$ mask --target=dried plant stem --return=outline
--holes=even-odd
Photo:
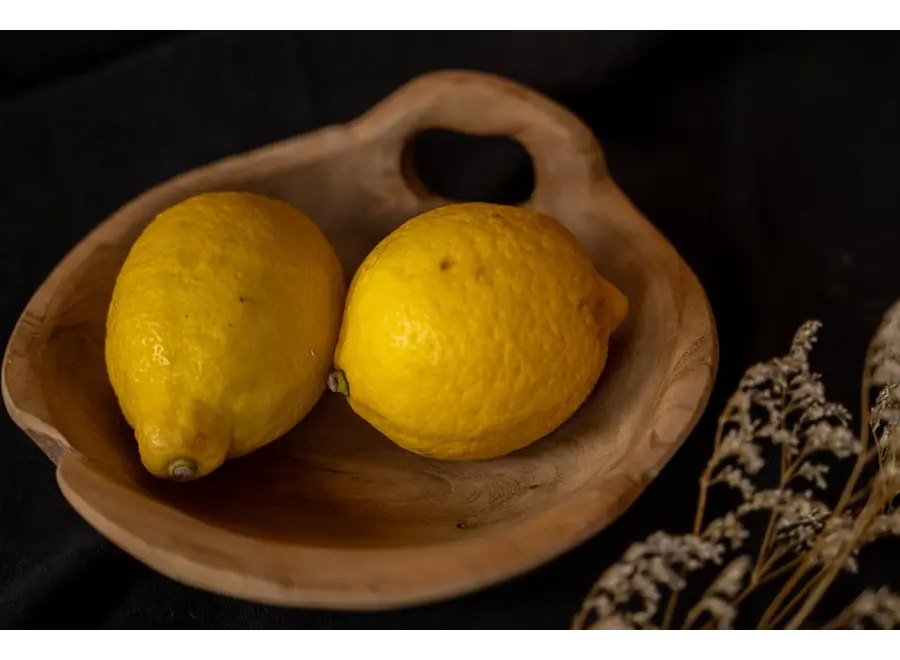
[[[760,628],[767,629],[774,625],[772,622],[773,617],[789,594],[794,590],[804,575],[814,566],[814,562],[811,560],[812,552],[807,555],[803,556],[799,566],[784,586],[780,589],[764,612],[759,623]]]
[[[766,562],[763,562],[763,557],[770,544],[774,530],[775,523],[778,513],[778,509],[776,506],[770,514],[766,530],[764,535],[763,540],[757,555],[756,562],[752,571],[750,579],[751,584],[758,584],[762,572],[762,568]],[[783,483],[778,488],[784,488]]]
[[[839,628],[844,625],[849,621],[850,617],[846,611],[843,611],[833,619],[824,625],[819,629],[824,630],[834,630]]]
[[[871,343],[867,350],[862,377],[860,401],[860,433],[859,437],[861,445],[859,455],[852,472],[842,493],[841,497],[832,514],[833,518],[840,515],[849,504],[856,488],[856,484],[866,464],[871,460],[870,453],[867,449],[870,436],[870,393],[871,387],[870,366],[872,359],[872,349]],[[877,446],[874,450],[877,456]]]
[[[796,629],[803,623],[822,598],[854,550],[856,542],[875,517],[883,508],[883,503],[873,497],[866,506],[856,521],[852,535],[843,545],[842,550],[837,557],[823,573],[825,573],[812,592],[806,599],[800,609],[788,623],[785,629]]]
[[[573,618],[572,627],[574,629],[583,629],[587,621],[590,611],[583,607]]]
[[[719,418],[714,438],[714,446],[712,455],[700,478],[700,489],[693,527],[693,534],[698,537],[701,533],[705,514],[708,491],[712,481],[712,474],[716,466],[727,418],[733,412],[733,407],[730,403]],[[666,629],[670,627],[676,608],[679,595],[678,590],[673,590],[669,595],[662,620],[662,628]]]
[[[771,572],[766,572],[769,568],[765,568],[760,578],[757,583],[749,585],[746,590],[748,595],[754,591],[758,587],[763,585],[797,567],[802,561],[804,557],[800,556],[795,558]],[[769,566],[782,557],[784,553],[780,553],[774,560],[767,565]],[[743,597],[739,599],[744,600]]]
[[[760,572],[760,577],[766,577],[769,570],[790,551],[795,548],[797,544],[779,550],[771,555],[762,565]],[[799,556],[787,564],[790,566],[796,566],[799,562]],[[780,574],[784,572],[782,566],[777,573]]]
[[[720,416],[715,434],[713,454],[708,463],[701,476],[700,483],[700,489],[693,527],[693,534],[697,535],[701,534],[703,521],[705,514],[707,495],[711,482],[712,474],[717,464],[718,455],[721,444],[727,417],[729,411],[727,409],[725,413]]]
[[[733,600],[732,603],[737,606],[745,600],[759,588],[779,577],[798,566],[805,558],[804,556],[798,556],[774,570],[770,572],[769,570],[780,558],[784,556],[785,551],[771,557],[764,565],[759,575],[755,581],[751,581]],[[701,629],[708,629],[712,624],[701,626]]]
[[[821,599],[841,570],[852,553],[859,538],[878,513],[883,509],[884,501],[874,493],[869,493],[869,500],[856,520],[853,531],[836,558],[824,569],[811,578],[790,601],[775,615],[784,599],[795,587],[799,581],[814,565],[813,561],[824,539],[822,537],[805,558],[811,561],[805,561],[777,595],[763,615],[760,625],[769,628],[777,625],[798,603],[803,596],[813,589],[801,608],[787,624],[787,629],[795,629],[803,623]],[[867,449],[864,443],[852,474],[843,490],[841,500],[831,515],[833,518],[841,513],[850,503],[854,496],[866,491],[854,492],[856,483],[865,466],[877,452],[877,448]],[[868,438],[867,433],[862,442],[866,443]]]
[[[751,595],[760,587],[777,578],[789,571],[799,564],[804,558],[801,556],[794,559],[770,573],[764,572],[756,583],[749,584],[734,598],[732,602],[735,606],[739,605]],[[713,622],[709,622],[700,627],[700,629],[711,629]]]
[[[811,577],[778,612],[774,612],[770,620],[766,620],[766,615],[764,614],[760,621],[760,628],[766,629],[770,629],[776,626],[796,607],[799,602],[815,585],[824,575],[824,571],[819,571]]]
[[[760,627],[769,628],[777,623],[777,620],[773,621],[773,617],[789,594],[795,589],[806,574],[816,566],[814,559],[818,556],[825,538],[820,537],[815,545],[804,558],[805,559],[776,595],[760,619]],[[835,519],[848,505],[854,493],[856,484],[865,466],[874,457],[874,449],[866,450],[864,444],[854,466],[853,471],[843,491],[838,505],[831,514],[830,518]],[[853,543],[849,543],[844,558],[834,563],[834,575],[840,571],[853,549]],[[828,581],[826,588],[830,585],[834,578]]]
[[[776,523],[780,514],[780,507],[775,506],[770,514],[763,540],[757,555],[756,562],[750,576],[750,584],[755,587],[761,584],[760,579],[768,567],[778,561],[784,552],[767,556],[772,540]],[[787,446],[782,443],[781,448],[780,474],[778,490],[784,490],[793,477],[795,472],[805,457],[805,451],[800,454],[792,464],[789,461]],[[786,398],[786,393],[783,389],[781,396],[781,411],[785,409],[787,403]],[[784,430],[786,414],[782,414],[779,423],[779,429]]]
[[[677,603],[678,595],[679,591],[672,591],[669,596],[662,621],[662,629],[669,629],[671,625]]]
[[[711,486],[712,474],[718,464],[719,455],[721,448],[724,431],[727,420],[734,411],[734,404],[729,404],[719,418],[716,431],[714,437],[714,446],[712,455],[700,478],[700,489],[693,527],[693,535],[701,535],[706,509],[706,505],[709,487]]]
[[[751,584],[757,584],[762,573],[762,568],[765,564],[764,557],[771,543],[776,521],[779,514],[780,507],[774,507],[769,517],[763,540],[757,555],[755,564],[751,574],[750,580]],[[783,490],[787,484],[789,477],[785,465],[787,458],[787,448],[782,444],[781,461],[782,466],[779,484],[779,490]],[[783,428],[783,419],[780,426]]]
[[[849,498],[847,506],[850,507],[860,503],[861,501],[869,496],[868,490],[858,490],[854,495]]]
[[[861,438],[861,448],[860,453],[838,503],[835,507],[831,515],[832,519],[836,518],[843,513],[856,489],[856,485],[865,467],[877,454],[877,446],[867,451],[867,448],[869,435],[867,431]]]
[[[870,401],[872,384],[871,379],[870,366],[872,362],[872,345],[870,344],[867,350],[864,366],[861,386],[860,401],[860,438],[863,442],[868,439],[871,428],[871,421],[870,417],[871,405]]]

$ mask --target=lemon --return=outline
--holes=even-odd
[[[213,192],[192,197],[157,215],[134,243],[118,275],[108,313],[105,352],[108,375],[125,418],[133,428],[143,465],[155,476],[180,480],[202,477],[219,467],[225,460],[247,454],[283,435],[307,414],[324,392],[335,348],[345,294],[345,283],[341,265],[330,243],[311,220],[286,203],[246,192]]]
[[[329,387],[346,395],[353,410],[398,445],[420,455],[447,460],[490,459],[521,449],[555,430],[580,407],[597,382],[606,364],[609,338],[628,313],[628,299],[601,276],[574,236],[556,220],[533,210],[483,203],[465,203],[442,207],[409,220],[387,237],[368,255],[351,281]]]

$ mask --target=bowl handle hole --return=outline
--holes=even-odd
[[[401,155],[401,172],[407,186],[419,197],[426,198],[437,196],[443,199],[466,202],[475,201],[514,205],[523,204],[531,198],[534,188],[534,164],[527,150],[513,137],[495,135],[473,135],[442,128],[429,128],[415,134],[407,140]]]

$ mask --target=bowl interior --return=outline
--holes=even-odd
[[[52,423],[72,445],[110,479],[217,527],[261,539],[317,547],[380,548],[451,542],[495,531],[546,511],[589,486],[595,487],[627,461],[636,429],[650,423],[663,391],[679,332],[678,298],[666,282],[676,271],[649,276],[661,256],[650,235],[631,232],[626,223],[605,222],[589,208],[553,213],[579,237],[603,274],[628,294],[633,312],[612,339],[608,364],[591,398],[557,432],[519,452],[492,461],[453,463],[426,459],[401,450],[354,414],[342,397],[326,393],[312,413],[284,437],[249,456],[229,462],[213,474],[190,484],[175,484],[151,478],[141,466],[132,432],[122,417],[106,375],[103,352],[105,317],[116,275],[136,235],[159,210],[203,189],[246,189],[283,199],[308,214],[335,245],[349,279],[367,252],[385,235],[411,216],[435,205],[435,200],[389,203],[355,171],[361,158],[337,155],[316,162],[256,168],[253,176],[230,174],[198,177],[154,195],[118,222],[121,229],[108,240],[98,242],[57,288],[40,326],[46,329],[36,361],[39,385]]]

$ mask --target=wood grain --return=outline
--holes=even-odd
[[[588,128],[567,110],[535,92],[499,77],[451,70],[418,77],[351,124],[330,127],[188,172],[141,195],[109,218],[72,250],[34,295],[10,339],[3,365],[2,392],[10,415],[58,465],[59,488],[75,509],[111,541],[162,573],[200,588],[268,603],[336,608],[384,608],[425,602],[468,592],[531,569],[595,534],[624,512],[681,444],[705,407],[717,366],[717,338],[713,319],[702,285],[664,237],[633,206],[608,176],[602,152]],[[336,247],[349,277],[375,243],[409,217],[447,202],[428,193],[402,164],[404,147],[420,131],[436,126],[474,134],[506,134],[519,140],[533,157],[537,185],[528,205],[555,216],[575,233],[602,273],[629,297],[632,313],[612,338],[609,363],[594,393],[576,415],[551,436],[508,457],[484,462],[442,463],[402,451],[353,414],[341,396],[325,396],[309,417],[282,439],[194,483],[178,484],[152,479],[140,465],[134,440],[116,405],[103,363],[104,321],[114,279],[131,243],[154,214],[191,195],[207,190],[248,189],[288,201],[313,218]]]

